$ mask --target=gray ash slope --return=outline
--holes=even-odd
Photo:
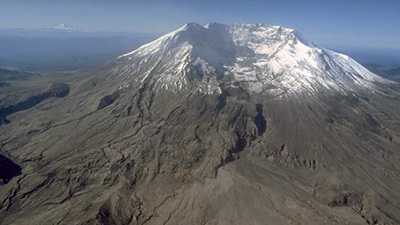
[[[304,40],[295,30],[258,24],[228,26],[219,24],[204,25],[188,24],[183,27],[115,60],[97,71],[91,71],[84,77],[73,77],[59,81],[68,84],[68,94],[59,98],[48,98],[33,107],[7,116],[10,123],[0,126],[1,154],[22,168],[21,173],[2,185],[0,191],[0,224],[271,224],[400,224],[400,88],[398,83],[390,82],[371,73],[347,56],[324,49]],[[22,99],[9,96],[21,94],[3,90],[1,95],[8,99]]]

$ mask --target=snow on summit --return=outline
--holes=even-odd
[[[370,72],[348,56],[322,48],[303,38],[296,30],[282,27],[262,24],[242,24],[226,25],[215,23],[211,23],[204,26],[194,23],[189,23],[178,29],[161,37],[160,38],[118,58],[116,62],[118,66],[114,69],[114,76],[126,80],[132,78],[139,82],[151,82],[164,89],[180,90],[182,89],[195,90],[206,93],[220,92],[220,81],[223,77],[230,76],[238,84],[252,92],[278,95],[303,92],[313,92],[324,90],[346,91],[356,88],[373,88],[373,82],[389,82],[384,79]]]
[[[67,25],[63,23],[58,25],[52,28],[56,30],[71,31],[76,31],[78,30],[74,28]]]

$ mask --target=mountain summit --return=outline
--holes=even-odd
[[[57,30],[68,31],[77,31],[77,29],[69,26],[63,23],[61,24],[60,24],[54,27],[53,29]]]
[[[7,168],[11,172],[0,174],[0,223],[5,225],[60,224],[95,225],[166,225],[179,224],[214,225],[349,224],[353,225],[376,224],[384,225],[400,224],[400,85],[382,78],[370,72],[349,57],[320,47],[306,40],[293,29],[259,24],[224,25],[214,23],[204,26],[190,22],[179,29],[116,59],[99,68],[50,78],[54,85],[49,85],[47,76],[34,82],[22,83],[13,82],[11,86],[1,90],[0,111],[8,123],[0,125],[0,169]]]
[[[341,91],[351,90],[363,87],[373,89],[375,82],[386,83],[387,81],[367,70],[348,56],[319,47],[311,42],[304,39],[296,30],[277,26],[272,26],[261,24],[245,24],[227,25],[212,23],[203,26],[194,23],[190,23],[134,51],[119,57],[117,63],[122,64],[118,74],[128,74],[148,67],[148,71],[135,78],[143,81],[151,79],[164,88],[185,89],[193,89],[194,85],[199,91],[209,93],[220,92],[218,80],[228,77],[237,84],[255,93],[266,93],[277,95],[328,90]],[[154,75],[149,76],[150,70]]]

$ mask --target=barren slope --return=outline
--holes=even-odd
[[[295,31],[263,25],[237,25],[229,26],[212,24],[205,27],[195,24],[189,24],[180,29],[117,59],[112,63],[85,76],[56,81],[68,84],[69,94],[60,98],[48,98],[31,108],[8,115],[10,123],[0,126],[1,153],[22,167],[21,174],[14,177],[0,188],[0,224],[149,224],[400,224],[400,88],[398,83],[389,82],[369,72],[347,57],[315,46],[299,38]],[[19,95],[10,86],[1,96]],[[299,48],[307,48],[306,56],[298,54]],[[276,32],[283,32],[282,39],[276,38]]]

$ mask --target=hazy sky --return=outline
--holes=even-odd
[[[164,33],[175,29],[188,22],[196,22],[202,24],[210,22],[230,23],[264,23],[295,28],[307,38],[319,43],[335,46],[370,47],[400,49],[400,0],[273,0],[196,0],[93,0],[0,0],[0,28],[18,27],[23,28],[37,28],[52,27],[60,23],[64,23],[84,31],[118,31]]]

